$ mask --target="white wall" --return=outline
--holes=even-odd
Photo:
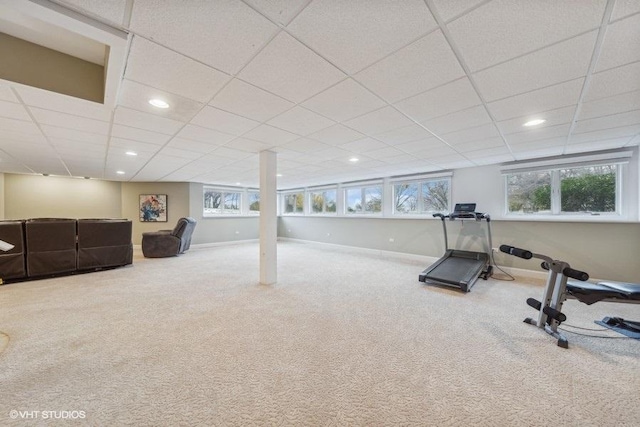
[[[623,185],[625,208],[625,218],[589,217],[578,220],[566,217],[540,220],[533,220],[529,217],[515,217],[505,215],[504,182],[499,165],[454,170],[452,181],[452,202],[457,203],[476,202],[478,211],[490,214],[492,221],[494,247],[504,244],[523,247],[527,249],[569,262],[574,268],[587,270],[594,278],[636,282],[640,282],[640,265],[637,261],[640,253],[639,188],[638,183],[639,167],[638,148],[623,172],[627,175]],[[413,219],[387,217],[309,216],[282,216],[279,221],[279,236],[372,249],[401,252],[436,257],[440,257],[444,251],[441,221],[433,218]],[[450,247],[471,250],[488,250],[486,239],[486,224],[473,221],[448,221]],[[539,270],[539,264],[498,253],[496,260],[499,264],[533,270]]]

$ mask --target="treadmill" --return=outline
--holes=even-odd
[[[462,220],[469,219],[477,221],[486,220],[488,233],[489,252],[492,247],[492,240],[489,214],[475,212],[476,207],[475,203],[456,204],[453,212],[448,215],[438,213],[432,215],[441,219],[443,227],[446,252],[442,257],[419,275],[419,281],[424,282],[460,288],[464,292],[469,292],[471,288],[479,278],[486,279],[491,276],[493,269],[491,262],[491,254],[489,253],[449,249],[447,233],[446,219],[452,220]]]

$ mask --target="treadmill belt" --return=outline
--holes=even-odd
[[[457,284],[461,282],[466,282],[472,279],[485,265],[484,261],[475,259],[452,257],[450,257],[436,267],[428,274],[427,279],[439,281],[446,283]]]

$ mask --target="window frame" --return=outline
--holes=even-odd
[[[244,198],[243,196],[244,190],[240,189],[236,189],[214,186],[203,186],[202,200],[203,202],[202,214],[203,218],[219,217],[224,216],[238,217],[243,215]],[[221,205],[220,212],[206,212],[205,193],[210,192],[220,193],[221,201]],[[226,196],[230,194],[238,194],[238,209],[229,210],[225,208],[226,200]],[[217,208],[209,208],[213,210]]]
[[[345,185],[343,188],[343,210],[342,214],[349,217],[356,216],[383,216],[385,204],[384,189],[384,183],[381,181],[373,181],[371,182],[349,185]],[[360,193],[361,206],[366,205],[366,190],[371,188],[379,188],[380,194],[380,211],[369,211],[363,210],[351,212],[348,211],[349,207],[348,202],[348,194],[350,190],[360,189],[361,195]]]
[[[308,209],[309,215],[319,215],[334,216],[338,214],[338,202],[339,192],[337,186],[333,186],[331,187],[327,187],[308,189],[307,194]],[[323,198],[322,212],[315,212],[313,208],[313,199],[315,194],[321,194]],[[333,198],[335,209],[334,211],[327,211],[327,199],[326,192],[333,192],[334,196]]]
[[[528,218],[533,219],[552,218],[556,219],[566,217],[591,219],[595,217],[609,218],[610,219],[623,217],[623,177],[626,173],[626,162],[612,159],[593,162],[578,162],[566,164],[566,163],[535,168],[511,169],[513,170],[503,171],[504,197],[504,216],[507,218]],[[615,166],[615,210],[611,212],[590,211],[580,212],[568,212],[562,211],[562,184],[561,171],[571,169],[579,169],[591,167],[602,167],[604,166]],[[550,174],[550,210],[542,212],[518,212],[509,210],[509,176],[514,175],[528,173],[529,172],[545,172]]]
[[[305,190],[289,190],[281,193],[281,215],[285,215],[298,216],[306,214],[305,199]],[[287,201],[287,197],[292,195],[296,195],[296,207],[298,204],[298,196],[300,196],[302,200],[302,211],[287,212],[286,209]]]
[[[419,217],[426,216],[430,216],[434,213],[446,213],[450,212],[451,208],[452,182],[451,175],[444,176],[425,177],[412,179],[397,179],[390,182],[391,188],[392,201],[391,212],[393,216],[402,217],[410,217],[414,216]],[[443,210],[437,211],[428,211],[424,209],[424,205],[423,188],[425,184],[439,181],[446,181],[448,186],[447,191],[447,205]],[[414,184],[417,186],[416,199],[417,197],[417,209],[413,212],[398,212],[396,204],[396,186],[401,185],[411,185]]]

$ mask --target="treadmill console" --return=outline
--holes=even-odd
[[[476,207],[476,203],[456,203],[454,209],[454,211],[448,217],[452,220],[459,218],[462,219],[478,219],[482,218],[482,213],[475,212]]]
[[[474,213],[476,208],[476,203],[456,203],[454,209],[454,213]]]

